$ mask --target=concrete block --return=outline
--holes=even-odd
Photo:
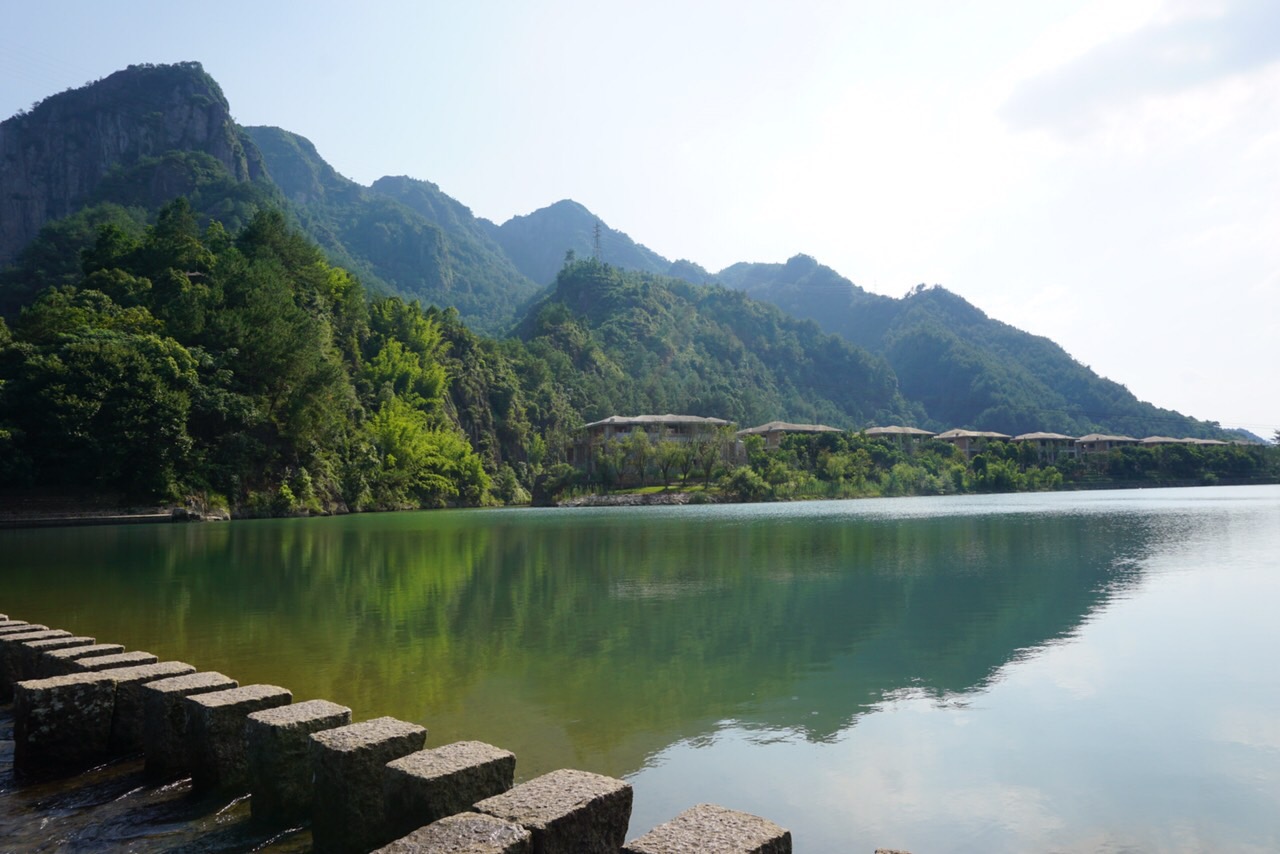
[[[196,788],[225,791],[247,791],[247,765],[245,749],[245,722],[250,713],[289,704],[292,700],[292,692],[278,686],[266,685],[252,685],[233,689],[189,696],[183,700],[187,718],[187,729],[193,782]]]
[[[116,681],[108,675],[88,673],[17,682],[15,686],[14,715],[14,763],[16,768],[23,769],[45,766],[73,765],[104,757],[107,753],[115,702]]]
[[[399,836],[448,816],[470,810],[475,803],[510,790],[513,783],[516,758],[512,752],[478,741],[463,741],[413,753],[388,763],[383,774],[384,800],[390,832]]]
[[[672,854],[694,851],[710,854],[792,854],[792,841],[789,831],[763,818],[711,804],[700,804],[681,813],[672,820],[654,828],[642,836],[628,843],[622,850],[625,854]]]
[[[46,651],[37,664],[37,672],[32,675],[36,678],[46,678],[84,671],[74,669],[74,661],[85,657],[111,655],[123,652],[124,646],[117,644],[95,644],[87,646]]]
[[[140,686],[140,695],[143,708],[143,748],[146,755],[146,772],[153,776],[169,776],[189,770],[188,744],[185,707],[182,701],[185,697],[237,688],[239,682],[216,672],[208,671],[167,678],[145,683]]]
[[[440,851],[455,854],[530,854],[534,851],[531,832],[518,825],[480,813],[465,812],[438,820],[376,850],[373,854],[435,854]]]
[[[349,725],[351,721],[351,709],[325,700],[312,700],[256,712],[247,716],[245,729],[251,813],[255,820],[282,823],[311,816],[313,802],[313,787],[310,760],[310,734]]]
[[[158,657],[148,652],[142,651],[132,651],[105,655],[87,656],[75,659],[69,664],[73,672],[90,672],[125,667],[132,667],[151,664],[158,662]]]
[[[551,772],[523,783],[503,794],[483,800],[475,805],[475,811],[519,824],[534,833],[534,850],[542,854],[605,854],[616,854],[623,843],[630,818],[633,794],[632,787],[624,781],[588,772],[565,769]]]
[[[116,703],[109,749],[114,753],[132,753],[143,750],[143,734],[145,723],[143,696],[143,686],[154,681],[188,675],[195,672],[194,666],[183,662],[168,661],[97,671],[111,676],[117,683]]]
[[[392,841],[395,837],[387,832],[382,787],[383,770],[387,763],[421,749],[425,743],[426,728],[390,717],[384,717],[311,734],[311,762],[315,783],[312,829],[313,847],[316,852],[363,852]]]

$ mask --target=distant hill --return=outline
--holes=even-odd
[[[780,419],[850,428],[911,420],[920,414],[899,394],[893,372],[884,360],[818,329],[813,323],[788,317],[775,308],[722,287],[694,285],[679,279],[631,272],[590,260],[571,263],[561,271],[552,290],[531,309],[516,331],[535,354],[560,368],[565,382],[580,393],[582,417],[591,420],[614,414],[671,412],[722,417],[745,425]]]
[[[889,359],[905,396],[922,403],[935,429],[958,427],[993,430],[1012,434],[1043,430],[1079,435],[1097,431],[1129,434],[1138,437],[1154,434],[1216,438],[1224,433],[1216,423],[1200,421],[1139,400],[1122,385],[1099,376],[1046,337],[1032,335],[991,318],[959,296],[939,287],[919,287],[900,299],[869,293],[808,256],[800,255],[783,264],[736,264],[718,273],[717,281],[773,304],[792,315],[814,320],[821,328]]]
[[[270,174],[289,200],[304,230],[327,250],[334,260],[360,273],[375,290],[392,293],[429,304],[453,307],[478,330],[494,332],[513,321],[516,307],[531,297],[538,288],[518,270],[489,235],[486,227],[465,206],[441,192],[434,184],[403,177],[383,177],[368,189],[338,174],[305,138],[274,127],[251,127],[246,129],[262,151]]]
[[[542,285],[551,283],[564,263],[568,251],[580,258],[593,258],[596,225],[600,225],[601,261],[627,270],[663,274],[669,271],[671,262],[619,231],[609,228],[584,206],[571,200],[563,200],[523,216],[516,216],[496,228],[493,236],[516,265],[529,278]]]

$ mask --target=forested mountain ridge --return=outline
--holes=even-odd
[[[763,303],[722,287],[694,285],[680,279],[626,271],[592,260],[577,260],[563,267],[552,290],[532,308],[516,332],[534,354],[543,354],[566,375],[565,358],[576,372],[583,417],[589,421],[617,413],[676,412],[725,418],[744,425],[777,419],[826,423],[854,430],[877,423],[913,420],[919,412],[899,394],[895,377],[885,361]]]
[[[318,153],[309,140],[276,127],[250,127],[245,129],[262,151],[270,174],[290,201],[301,226],[337,262],[359,273],[374,290],[432,304],[457,308],[464,319],[482,331],[495,332],[514,321],[515,308],[533,295],[538,288],[520,273],[469,210],[428,183],[405,178],[382,178],[368,189],[338,174]]]
[[[783,264],[736,264],[714,276],[717,281],[774,304],[791,315],[812,319],[824,329],[889,359],[905,396],[924,405],[931,427],[945,429],[957,426],[1008,433],[1051,431],[1074,435],[1100,432],[1221,438],[1224,434],[1217,423],[1201,421],[1139,400],[1121,384],[1097,375],[1049,339],[1031,334],[991,318],[959,296],[939,286],[918,287],[900,299],[870,293],[809,257],[800,255]]]
[[[13,319],[44,287],[81,285],[81,251],[92,248],[103,225],[139,241],[163,202],[184,195],[203,225],[216,220],[235,236],[262,210],[280,209],[338,265],[357,274],[367,290],[440,306],[439,322],[478,372],[466,400],[454,401],[459,422],[495,468],[522,459],[528,436],[549,428],[561,436],[576,417],[697,406],[725,406],[706,413],[743,420],[828,420],[843,427],[896,419],[939,429],[960,426],[1014,433],[1033,430],[1224,436],[1217,426],[1139,402],[1123,386],[1096,376],[1051,342],[1004,325],[942,288],[916,291],[901,299],[873,295],[805,255],[781,264],[736,264],[713,276],[693,262],[668,260],[601,222],[581,204],[566,200],[495,226],[424,180],[386,176],[367,188],[342,176],[304,138],[277,128],[235,126],[221,91],[197,62],[168,66],[134,66],[87,87],[57,95],[0,125],[0,150],[23,147],[24,155],[0,160],[5,179],[0,208],[0,232],[16,241],[35,224],[45,225],[0,274],[0,315]],[[829,370],[806,376],[802,367],[816,338],[761,315],[758,304],[654,277],[643,294],[632,281],[608,283],[600,294],[568,290],[523,310],[571,257],[593,259],[598,227],[600,260],[616,275],[630,269],[701,285],[715,280],[816,323],[854,347],[823,362]],[[583,342],[590,341],[604,361],[583,363],[555,395],[532,378]],[[492,392],[487,378],[510,390],[514,371],[533,413],[496,417],[483,407],[512,405],[509,391]],[[528,347],[543,356],[482,340],[469,330],[498,335],[517,323]],[[759,323],[800,346],[764,342],[755,350],[744,330]],[[848,386],[868,395],[861,403],[820,384],[842,381],[833,368],[855,372]],[[573,320],[532,331],[539,313],[558,304]],[[636,391],[625,392],[600,380],[610,362]],[[659,296],[691,315],[682,319],[649,303]],[[707,367],[720,358],[731,360],[718,377]],[[730,394],[715,385],[725,380],[745,387]],[[49,220],[65,207],[71,215]]]
[[[624,233],[610,228],[580,203],[566,199],[522,216],[513,217],[493,230],[494,237],[521,271],[529,278],[542,285],[550,284],[563,265],[568,251],[581,258],[593,258],[597,226],[599,230],[600,260],[620,268],[648,273],[667,274],[672,266],[671,262],[644,246],[637,243]]]

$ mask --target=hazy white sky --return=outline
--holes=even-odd
[[[714,271],[737,261],[782,261],[802,251],[872,291],[899,296],[918,283],[942,284],[1000,320],[1056,340],[1078,359],[1156,404],[1270,436],[1280,425],[1280,93],[1280,3],[1270,0],[1011,2],[686,2],[332,2],[286,3],[60,2],[7,4],[0,33],[0,114],[7,116],[50,94],[136,63],[198,60],[219,81],[240,123],[277,125],[309,137],[337,171],[366,184],[387,173],[434,181],[480,215],[499,222],[568,197],[666,257],[691,259]]]

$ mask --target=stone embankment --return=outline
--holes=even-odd
[[[15,770],[73,773],[111,757],[144,753],[146,772],[156,778],[190,776],[195,790],[249,794],[253,821],[284,828],[309,819],[315,852],[504,852],[666,854],[678,852],[790,854],[791,833],[764,818],[710,804],[698,805],[627,843],[633,788],[624,781],[580,770],[557,770],[515,785],[516,755],[493,745],[469,740],[427,749],[425,727],[388,717],[352,723],[350,709],[321,699],[294,703],[290,690],[274,685],[241,686],[230,677],[110,644],[0,615],[0,697],[13,698]]]

